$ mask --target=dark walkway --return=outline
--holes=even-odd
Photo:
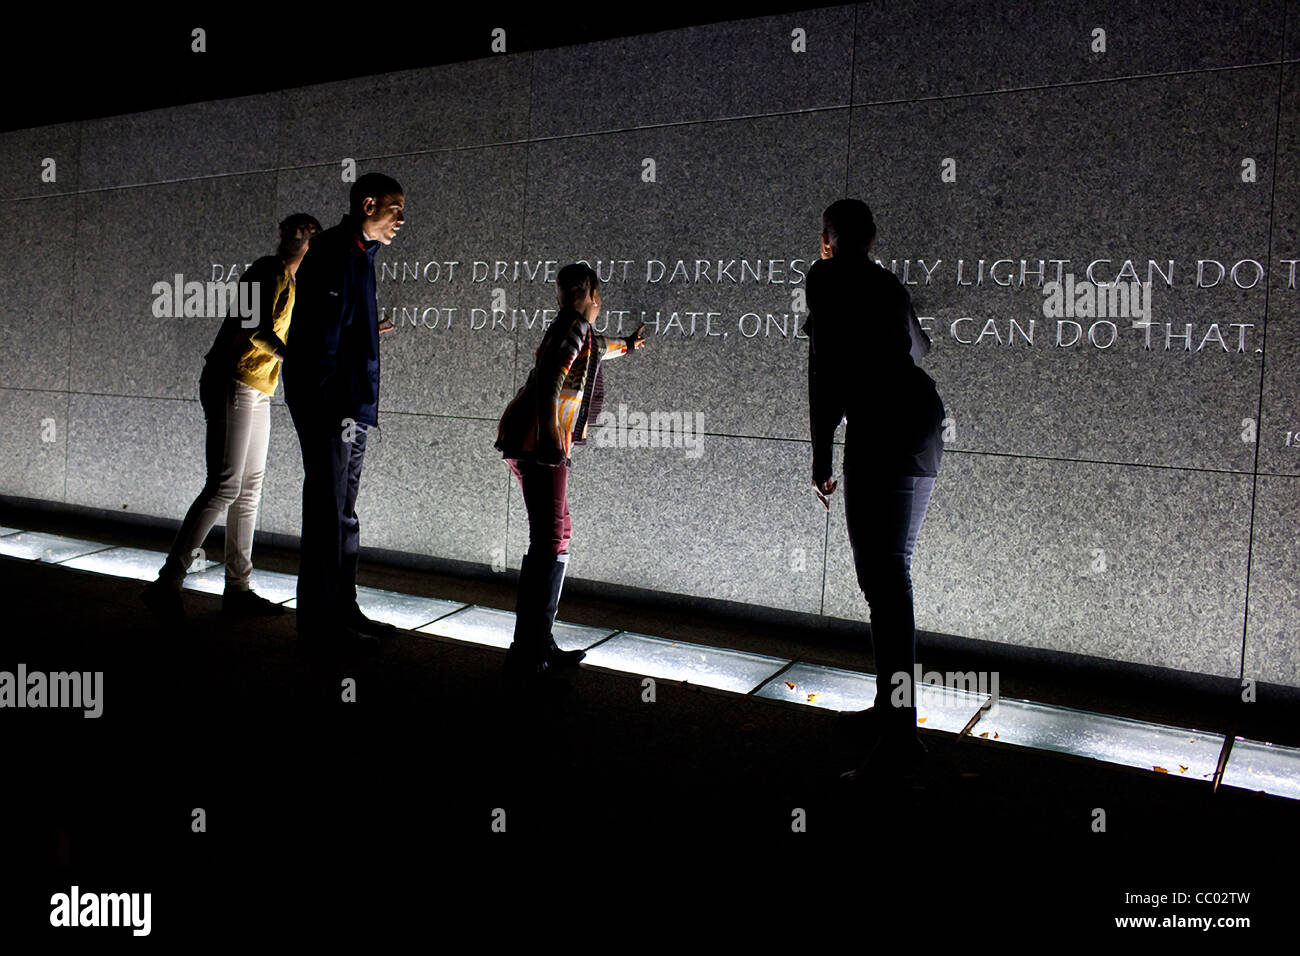
[[[501,651],[404,633],[374,655],[306,655],[294,638],[292,615],[229,627],[218,617],[219,598],[186,591],[191,623],[183,634],[160,628],[137,599],[142,584],[6,558],[0,564],[5,613],[0,669],[104,671],[104,717],[86,721],[79,712],[0,710],[5,750],[3,840],[13,885],[2,910],[5,934],[48,930],[49,895],[75,883],[96,891],[150,890],[155,938],[186,940],[242,933],[254,922],[382,932],[367,916],[407,894],[436,901],[440,918],[455,923],[459,906],[527,888],[533,899],[586,907],[595,893],[644,892],[647,910],[669,921],[683,892],[698,910],[702,892],[719,894],[718,920],[733,910],[736,885],[849,890],[863,908],[882,881],[899,894],[897,916],[964,912],[1007,931],[1033,923],[1066,936],[1129,915],[1169,915],[1174,909],[1124,905],[1124,892],[1251,891],[1248,906],[1177,907],[1177,914],[1248,915],[1257,927],[1289,925],[1300,811],[1297,802],[983,741],[921,731],[934,759],[919,787],[850,793],[837,778],[859,755],[835,734],[833,713],[659,682],[657,703],[642,703],[639,677],[583,670],[570,678],[568,692],[515,702],[498,685]],[[562,617],[694,640],[725,625],[579,599],[566,590]],[[511,608],[510,584],[366,568],[361,583]],[[165,533],[118,530],[116,543],[165,548]],[[293,556],[258,550],[259,568],[294,571]],[[391,928],[430,917],[418,908],[393,912]],[[820,933],[802,918],[794,940],[814,944]],[[356,679],[357,703],[341,702],[342,679]],[[207,833],[190,832],[194,807],[207,813]],[[790,832],[794,808],[806,811],[807,833]],[[1091,832],[1094,807],[1106,810],[1106,833]],[[506,834],[491,832],[494,809],[505,810]],[[103,529],[86,527],[82,535],[108,541]],[[521,867],[548,873],[538,885]],[[850,926],[868,917],[840,910]]]

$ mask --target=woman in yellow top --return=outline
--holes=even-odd
[[[251,284],[258,307],[256,327],[235,313],[225,319],[209,352],[199,381],[199,396],[206,421],[207,481],[188,510],[157,580],[146,587],[142,599],[157,615],[172,622],[185,618],[181,590],[187,570],[213,525],[225,515],[225,586],[222,605],[223,614],[239,616],[285,613],[281,607],[251,592],[251,550],[269,442],[270,400],[277,387],[294,300],[295,274],[313,236],[322,231],[317,219],[300,212],[280,223],[280,243],[276,255],[263,257],[252,264],[239,281]]]

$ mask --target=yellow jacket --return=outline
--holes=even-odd
[[[281,363],[274,353],[286,354],[285,344],[294,306],[295,283],[285,262],[276,256],[259,258],[240,278],[241,282],[257,282],[259,294],[259,325],[255,328],[246,328],[237,316],[227,317],[206,359],[215,366],[213,370],[230,374],[236,380],[268,395],[273,395],[278,385]]]

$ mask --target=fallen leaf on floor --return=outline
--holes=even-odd
[[[796,684],[792,682],[787,681],[783,683],[785,683],[788,688],[792,690],[796,689]]]
[[[1164,773],[1168,773],[1167,769],[1159,766],[1154,766],[1153,769],[1156,772]]]
[[[985,731],[987,732],[982,732],[980,735],[981,737],[986,738],[989,736],[989,732]]]
[[[1180,772],[1184,772],[1183,773],[1187,772],[1188,768],[1187,766],[1183,765],[1179,765],[1180,769]]]
[[[807,701],[811,702],[817,699],[820,695],[816,693],[812,693],[807,695]]]
[[[917,723],[924,723],[929,719],[926,717],[918,717],[917,719]]]

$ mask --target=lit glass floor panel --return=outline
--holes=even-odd
[[[421,632],[438,635],[477,644],[505,648],[512,642],[515,623],[515,613],[503,610],[472,605],[417,630]],[[557,644],[562,650],[586,649],[613,633],[612,629],[565,623],[557,620],[551,632]]]
[[[166,553],[136,548],[114,547],[59,562],[64,566],[98,573],[144,581],[154,581],[167,557]],[[206,560],[194,563],[199,571],[214,567],[217,562]]]
[[[18,533],[21,529],[12,528],[0,526],[0,536],[5,536],[11,534]]]
[[[875,695],[875,679],[874,675],[814,664],[796,663],[787,670],[768,681],[756,692],[755,696],[842,711],[860,710],[871,705]]]
[[[95,551],[104,550],[107,546],[101,543],[46,533],[21,531],[0,538],[0,554],[21,558],[56,563]]]
[[[1234,742],[1222,779],[1222,784],[1249,790],[1261,790],[1268,793],[1300,800],[1300,749],[1238,738]]]
[[[668,640],[647,635],[623,633],[616,636],[594,648],[587,654],[584,663],[600,667],[674,681],[681,681],[745,694],[769,678],[789,662],[785,659]]]
[[[1106,762],[1205,781],[1212,781],[1224,739],[1222,735],[1150,723],[1019,700],[1002,698],[991,712],[984,715],[971,731],[972,735],[1015,745],[1082,756]]]
[[[989,695],[970,692],[959,688],[951,688],[922,683],[919,687],[917,694],[918,727],[944,732],[959,733],[988,699]]]
[[[411,595],[363,586],[357,586],[357,603],[366,616],[374,620],[390,624],[403,629],[416,629],[465,606],[464,602]],[[285,603],[285,607],[296,608],[296,598]]]
[[[757,692],[756,696],[845,711],[861,710],[872,705],[877,688],[874,675],[814,664],[797,663],[788,670],[769,681]],[[962,690],[948,690],[922,684],[918,697],[918,727],[958,734],[986,699],[987,695],[972,694]]]
[[[281,603],[295,597],[297,576],[278,572],[265,571],[254,568],[250,581],[250,589],[258,595],[272,602]],[[189,574],[184,580],[184,587],[205,593],[221,595],[225,589],[225,565],[218,565],[206,570]]]

